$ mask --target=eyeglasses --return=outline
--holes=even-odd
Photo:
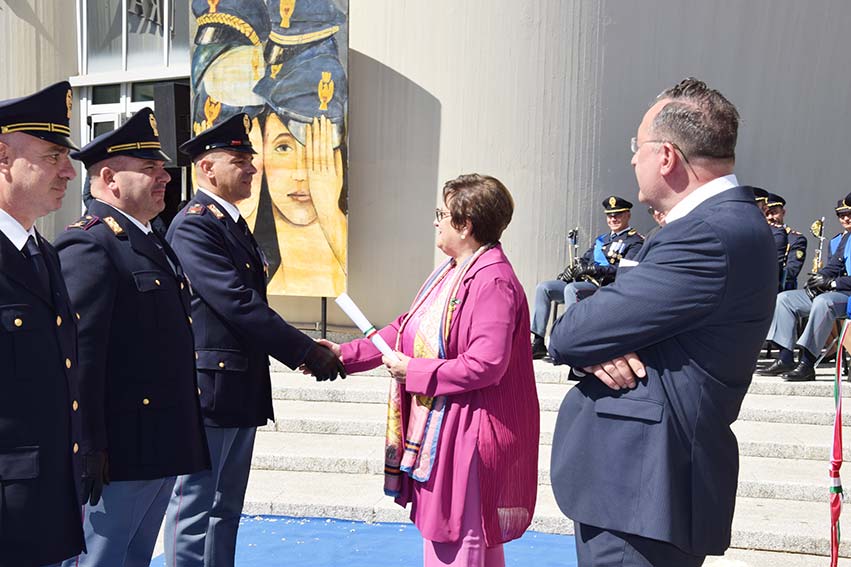
[[[688,157],[685,153],[676,143],[669,140],[647,140],[639,145],[636,137],[632,137],[630,140],[630,149],[632,154],[635,154],[643,144],[652,143],[669,144],[681,154],[683,160],[692,172],[694,175],[694,171],[689,161]]]
[[[450,216],[452,215],[449,211],[445,211],[439,208],[435,208],[435,217],[437,222],[441,222],[443,218]]]

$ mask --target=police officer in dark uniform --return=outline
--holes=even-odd
[[[35,220],[59,208],[68,182],[76,175],[67,154],[76,147],[69,137],[72,93],[68,82],[60,82],[29,96],[0,102],[0,560],[0,567],[30,567],[51,564],[75,555],[83,549],[83,535],[79,511],[80,499],[86,498],[77,482],[80,477],[79,449],[81,440],[76,341],[77,316],[72,309],[55,250],[34,228]]]
[[[178,260],[166,242],[151,231],[150,221],[163,210],[165,187],[170,178],[163,166],[168,157],[162,152],[155,115],[145,107],[119,128],[98,137],[71,157],[83,161],[91,178],[92,201],[87,214],[55,240],[72,301],[79,312],[80,403],[84,410],[84,439],[79,452],[100,465],[103,477],[111,481],[104,489],[101,504],[85,507],[84,526],[88,552],[65,563],[65,567],[148,565],[176,476],[210,468],[196,385],[189,285]]]
[[[834,325],[835,320],[846,315],[851,289],[851,239],[847,229],[851,227],[851,193],[845,199],[839,200],[835,210],[845,231],[830,241],[829,250],[830,256],[825,266],[809,277],[803,290],[789,290],[778,294],[773,319],[766,339],[780,347],[778,358],[768,367],[757,371],[757,375],[780,376],[787,381],[811,381],[815,379],[815,363]],[[808,318],[803,331],[798,337],[799,321],[803,318]],[[799,347],[800,356],[796,366],[794,358],[794,348]]]
[[[804,264],[807,246],[807,240],[804,235],[788,226],[784,222],[786,212],[785,207],[786,202],[784,198],[772,193],[768,193],[764,214],[774,237],[778,255],[779,283],[778,291],[797,289],[797,278]]]
[[[542,282],[536,287],[535,305],[531,327],[533,338],[532,349],[533,359],[540,359],[547,356],[547,351],[544,341],[550,310],[551,301],[564,302],[566,309],[595,292],[599,287],[612,283],[615,279],[617,268],[622,258],[630,259],[636,255],[644,241],[644,237],[629,225],[633,203],[617,196],[609,196],[602,203],[610,231],[597,237],[594,243],[574,265],[569,266],[554,280]]]
[[[769,193],[764,189],[757,187],[750,187],[754,194],[754,198],[757,205],[764,214],[767,208],[767,205]]]
[[[249,138],[251,123],[247,114],[241,112],[186,142],[180,149],[193,159],[198,188],[196,195],[174,219],[167,236],[193,284],[192,308],[202,406],[212,461],[212,471],[179,476],[166,517],[166,555],[175,559],[174,567],[201,565],[220,567],[233,565],[237,532],[248,479],[256,429],[273,417],[268,355],[272,355],[292,369],[305,365],[320,381],[346,375],[343,368],[333,353],[287,323],[268,306],[266,291],[267,268],[264,255],[234,203],[250,196],[252,177],[257,172],[251,162],[254,152]]]

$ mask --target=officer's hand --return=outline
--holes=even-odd
[[[97,505],[101,497],[104,486],[109,484],[108,461],[107,453],[104,451],[96,451],[82,456],[82,473],[84,504],[87,500],[89,505],[93,506]]]
[[[646,377],[646,372],[643,364],[636,353],[632,352],[625,355],[603,363],[583,368],[584,372],[593,374],[601,381],[610,388],[616,390],[634,388],[637,380]]]
[[[334,380],[339,376],[345,379],[346,375],[345,369],[342,363],[334,354],[331,349],[316,342],[308,352],[303,365],[309,370],[312,375],[316,377],[317,381]]]
[[[805,286],[806,288],[816,292],[823,292],[829,290],[831,284],[835,279],[820,273],[816,273],[809,276]]]
[[[557,277],[557,279],[564,282],[572,282],[573,278],[574,266],[568,265]]]
[[[597,276],[597,264],[593,263],[579,265],[574,271],[574,281],[579,281],[585,277],[591,277],[593,278]]]

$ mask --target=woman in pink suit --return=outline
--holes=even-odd
[[[386,341],[396,346],[399,362],[386,360],[369,340],[363,339],[340,345],[323,341],[340,356],[348,372],[366,371],[384,363],[395,379],[391,384],[385,458],[385,489],[402,507],[411,502],[411,517],[424,538],[424,566],[504,567],[503,543],[521,536],[532,520],[536,500],[539,429],[539,409],[529,342],[529,312],[525,294],[498,240],[512,218],[513,200],[504,185],[493,177],[472,174],[449,181],[443,188],[444,207],[436,210],[437,247],[450,258],[426,280],[409,311],[379,332]]]

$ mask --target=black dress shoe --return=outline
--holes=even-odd
[[[809,381],[815,380],[816,373],[813,366],[807,364],[802,362],[797,365],[793,370],[787,373],[782,376],[783,380],[792,382]]]
[[[537,360],[542,359],[548,356],[548,352],[542,337],[536,336],[532,344],[532,359]]]
[[[791,371],[794,369],[794,365],[785,363],[781,360],[777,359],[769,366],[763,369],[757,370],[756,374],[764,376],[778,376]]]

